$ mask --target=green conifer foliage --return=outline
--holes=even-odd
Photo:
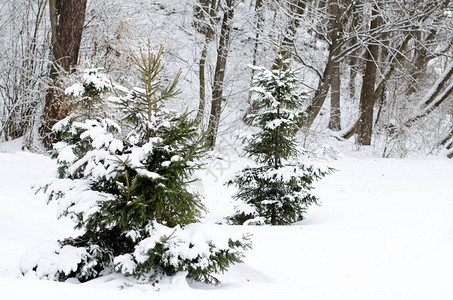
[[[97,112],[101,111],[100,105],[102,105],[103,101],[102,95],[112,90],[112,86],[111,83],[105,75],[100,72],[101,68],[91,68],[83,71],[82,82],[72,85],[65,90],[65,94],[75,97],[75,105],[79,111],[87,117],[85,118],[91,118],[95,116]]]
[[[71,216],[83,233],[80,237],[62,240],[57,255],[77,252],[79,261],[74,267],[57,270],[57,274],[47,274],[48,278],[66,279],[73,276],[84,282],[112,270],[155,282],[163,275],[173,275],[179,272],[187,272],[187,276],[196,280],[217,283],[213,273],[223,272],[229,265],[240,261],[243,256],[242,250],[251,247],[247,236],[221,238],[215,234],[204,234],[202,224],[196,224],[205,209],[201,201],[201,195],[191,189],[190,185],[194,172],[202,166],[200,162],[207,150],[203,137],[197,130],[196,121],[190,118],[189,112],[179,113],[165,109],[165,102],[179,92],[176,88],[179,74],[166,85],[162,84],[162,48],[154,54],[149,45],[147,51],[143,51],[135,59],[142,85],[139,89],[135,88],[125,96],[113,99],[124,118],[124,122],[129,132],[123,140],[116,135],[122,130],[113,120],[99,118],[80,120],[80,117],[70,116],[56,124],[54,130],[62,135],[63,141],[55,145],[54,156],[58,159],[60,179],[50,184],[45,188],[50,200],[59,199],[61,215]]]
[[[259,167],[248,167],[244,169],[228,184],[234,185],[239,189],[234,198],[245,202],[248,209],[239,210],[231,219],[234,223],[245,223],[281,225],[288,224],[301,220],[308,206],[318,203],[318,199],[309,193],[313,182],[327,174],[330,170],[321,170],[299,164],[294,159],[301,154],[298,150],[298,144],[295,136],[298,126],[297,122],[303,117],[303,112],[299,111],[304,99],[304,94],[297,91],[299,81],[296,71],[281,67],[271,70],[262,67],[253,67],[257,74],[253,82],[254,87],[250,90],[256,95],[255,100],[260,108],[256,114],[247,116],[252,120],[252,125],[259,128],[258,132],[244,139],[246,153],[258,163]]]

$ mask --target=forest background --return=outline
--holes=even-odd
[[[200,129],[208,131],[210,147],[231,147],[231,140],[247,126],[247,115],[257,109],[249,90],[254,72],[248,65],[272,66],[278,63],[276,52],[280,51],[290,59],[291,68],[298,69],[303,82],[298,89],[307,93],[309,98],[301,108],[307,116],[300,120],[299,138],[307,148],[327,138],[345,140],[353,138],[356,151],[370,144],[375,154],[384,157],[403,157],[413,154],[441,154],[453,158],[453,108],[451,94],[453,90],[452,35],[453,10],[451,1],[387,0],[338,1],[334,0],[285,0],[273,1],[251,0],[177,0],[165,1],[73,0],[69,1],[53,0],[4,0],[0,6],[0,142],[23,137],[24,148],[35,149],[49,147],[54,138],[50,134],[51,126],[74,110],[73,99],[63,94],[64,89],[79,79],[85,68],[99,67],[116,83],[125,86],[134,86],[138,79],[133,70],[132,54],[149,40],[156,49],[162,44],[165,48],[166,70],[170,76],[182,70],[179,87],[182,91],[169,106],[182,110],[189,108],[199,120]],[[105,110],[105,114],[114,115],[114,111]]]

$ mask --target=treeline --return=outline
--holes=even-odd
[[[354,138],[358,146],[373,145],[385,156],[403,156],[414,150],[444,151],[449,157],[453,157],[453,127],[451,103],[453,84],[452,42],[453,38],[453,5],[452,1],[390,0],[278,0],[274,1],[252,0],[129,1],[45,0],[5,0],[0,8],[0,64],[3,71],[0,76],[1,140],[26,136],[28,145],[36,144],[36,136],[48,146],[55,137],[49,136],[51,125],[72,111],[71,99],[61,93],[78,71],[79,66],[91,64],[103,68],[115,81],[126,84],[134,82],[136,75],[130,72],[131,56],[143,38],[149,38],[155,47],[163,43],[167,50],[166,59],[174,69],[182,68],[181,84],[184,104],[194,110],[200,127],[207,131],[209,144],[213,147],[223,133],[240,123],[248,122],[247,115],[258,111],[259,105],[248,91],[255,71],[246,65],[279,66],[279,52],[293,68],[299,69],[303,82],[298,89],[308,93],[309,98],[301,109],[306,114],[298,122],[300,136],[314,141],[318,133],[331,135],[340,140]]]

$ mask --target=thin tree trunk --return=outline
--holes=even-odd
[[[328,93],[329,88],[331,83],[332,77],[331,75],[333,67],[333,62],[332,58],[333,54],[333,49],[330,49],[329,57],[326,64],[322,77],[318,82],[318,86],[313,97],[313,99],[309,106],[307,107],[306,112],[307,117],[300,121],[299,127],[303,126],[307,128],[311,127],[320,110],[324,103]]]
[[[387,61],[387,57],[390,53],[388,49],[389,49],[390,43],[389,39],[389,35],[388,33],[384,33],[383,35],[382,33],[382,45],[380,48],[379,59],[379,63],[383,64]],[[378,123],[381,117],[383,108],[386,103],[386,86],[384,86],[384,90],[380,93],[379,97],[376,97],[378,104],[377,110],[376,117],[374,120],[374,125],[375,127]],[[383,16],[379,16],[379,22],[381,25],[384,21],[382,17]]]
[[[332,69],[331,91],[331,95],[330,116],[329,121],[328,128],[335,131],[341,131],[341,122],[340,99],[340,88],[341,86],[340,67],[339,63],[335,63]]]
[[[430,54],[426,47],[422,47],[421,49],[415,48],[415,61],[413,65],[413,69],[410,74],[409,78],[410,77],[412,82],[409,88],[407,89],[406,94],[408,96],[417,91],[416,85],[419,80],[425,73],[428,63],[434,56]],[[437,31],[431,30],[428,36],[424,41],[423,44],[428,44],[432,42],[437,36]],[[418,34],[421,35],[421,33]]]
[[[350,99],[355,99],[355,91],[356,93],[355,86],[355,78],[357,74],[357,65],[358,61],[357,57],[353,54],[354,55],[350,57],[349,62],[349,68],[350,66],[349,75],[349,95]]]
[[[205,72],[205,68],[206,60],[208,49],[209,41],[207,35],[203,47],[199,64],[199,97],[200,97],[199,101],[199,105],[196,118],[198,124],[200,123],[203,117],[205,111],[206,97],[206,93]]]
[[[330,85],[331,97],[330,114],[328,128],[332,130],[337,131],[341,130],[341,123],[340,100],[340,89],[341,85],[340,72],[340,63],[334,59],[332,67],[331,77],[332,77]],[[329,4],[329,9],[330,21],[329,21],[330,39],[335,52],[336,48],[337,42],[339,15],[339,8],[337,0],[331,0]]]
[[[264,21],[262,9],[263,5],[263,0],[256,0],[255,5],[255,14],[257,19],[256,22],[256,28],[255,43],[253,49],[253,56],[252,65],[255,66],[257,65],[257,60],[258,48],[260,44],[260,31],[262,27],[262,24]],[[249,105],[246,112],[242,118],[242,119],[246,124],[250,125],[250,120],[247,116],[255,113],[259,110],[259,106],[257,102],[252,102],[252,93],[253,92],[249,91],[248,100]],[[256,70],[252,69],[251,82],[255,76],[255,71]]]
[[[322,1],[318,2],[320,7],[325,7],[328,3],[329,19],[329,53],[325,67],[322,76],[319,81],[312,100],[309,106],[307,107],[306,112],[307,117],[303,118],[299,123],[299,127],[304,127],[308,130],[312,125],[323,105],[327,96],[336,72],[339,67],[341,59],[338,56],[341,50],[342,44],[339,40],[338,36],[341,30],[342,25],[339,19],[340,13],[340,9],[337,0],[329,0],[329,2]],[[339,92],[332,91],[333,97],[333,107],[334,111],[331,115],[338,120],[338,125],[340,124],[339,103],[339,98],[335,99],[335,97],[340,97],[339,90],[340,81],[339,74],[337,78],[335,78],[334,86]],[[347,12],[352,14],[352,9]],[[336,120],[331,120],[332,122],[336,122]]]
[[[253,53],[252,65],[257,66],[257,56],[258,50],[260,43],[260,31],[262,28],[262,24],[264,20],[262,11],[263,1],[261,0],[256,0],[255,4],[256,26],[256,32]],[[247,116],[250,114],[256,113],[259,109],[259,106],[257,102],[252,102],[251,98],[253,92],[249,91],[248,98],[248,107],[245,114],[244,114],[242,119],[246,124],[250,125],[250,120]],[[251,78],[252,82],[255,75],[255,71],[256,70],[252,69]]]
[[[379,46],[375,44],[368,45],[365,57],[366,63],[363,79],[360,101],[360,126],[358,134],[358,143],[361,145],[370,145],[371,141],[373,125],[374,99],[373,101],[374,89],[376,80],[378,53],[379,55]],[[378,9],[377,4],[374,4],[372,10],[372,18],[370,26],[370,32],[373,32],[379,26]]]
[[[256,32],[253,53],[252,65],[256,66],[257,64],[257,56],[258,50],[260,43],[260,32],[262,28],[262,24],[264,20],[263,16],[262,7],[263,1],[261,0],[256,0],[255,6],[256,24]],[[256,70],[252,69],[252,81],[254,76],[255,71]],[[249,96],[249,101],[250,99],[250,94]]]
[[[214,78],[214,82],[212,94],[212,100],[210,118],[208,128],[208,146],[212,149],[215,145],[219,126],[221,111],[221,105],[223,97],[223,90],[226,67],[227,57],[229,50],[230,37],[232,26],[232,21],[234,13],[234,8],[235,0],[226,0],[226,5],[223,18],[218,49],[216,68]]]
[[[443,147],[447,150],[451,150],[453,147],[453,126],[451,127],[450,128],[448,132],[450,133],[437,145]],[[449,158],[453,158],[453,151],[449,151],[447,154],[448,159]]]
[[[206,17],[210,19],[206,20],[204,24],[205,28],[199,28],[205,34],[205,39],[199,63],[199,86],[200,84],[199,93],[199,105],[197,114],[196,119],[198,124],[201,122],[205,112],[206,102],[206,88],[205,69],[208,50],[210,44],[213,36],[215,23],[215,17],[217,6],[217,0],[210,1],[200,1],[200,4],[198,18],[203,21]],[[207,11],[207,16],[205,15]]]
[[[389,64],[389,66],[386,71],[384,77],[375,90],[373,96],[373,102],[375,103],[380,98],[382,94],[385,90],[386,85],[388,81],[391,77],[396,69],[396,67],[401,61],[404,56],[402,53],[406,48],[412,38],[412,34],[408,34],[405,39],[401,44],[395,54],[392,58],[392,60]],[[359,117],[350,128],[343,133],[342,136],[344,139],[348,139],[352,137],[358,130],[360,126],[360,115]]]

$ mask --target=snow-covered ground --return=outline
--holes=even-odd
[[[41,281],[30,278],[18,278],[21,255],[37,244],[73,235],[72,221],[55,219],[55,204],[47,205],[42,197],[33,193],[31,187],[42,179],[55,175],[55,163],[45,156],[22,152],[10,152],[14,147],[3,146],[0,151],[10,151],[0,154],[0,289],[2,299],[172,299],[364,299],[424,299],[453,299],[453,161],[444,159],[403,159],[345,158],[327,163],[338,170],[318,183],[315,193],[322,199],[322,206],[310,208],[306,220],[292,226],[249,226],[223,226],[224,230],[252,232],[253,249],[248,251],[244,263],[233,267],[219,278],[223,284],[214,287],[201,284],[188,284],[181,275],[166,279],[156,287],[140,284],[118,275],[111,275],[82,284]],[[212,167],[201,175],[207,196],[206,203],[211,211],[204,221],[212,224],[231,210],[230,190],[221,184],[234,168],[241,168],[242,162],[234,162],[221,168]]]

